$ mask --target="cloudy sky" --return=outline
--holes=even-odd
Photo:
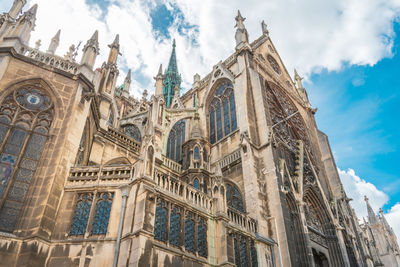
[[[296,68],[305,78],[305,83],[312,105],[319,108],[316,117],[319,128],[328,134],[340,174],[347,193],[353,200],[352,204],[360,217],[367,215],[363,196],[367,194],[374,209],[383,208],[391,225],[400,237],[400,156],[398,152],[400,144],[400,130],[398,112],[400,101],[399,91],[400,55],[400,26],[399,22],[400,0],[270,0],[266,1],[252,0],[245,1],[237,0],[225,1],[203,0],[85,0],[28,0],[27,8],[35,3],[39,4],[36,30],[32,35],[31,44],[41,38],[42,50],[46,50],[52,36],[61,28],[61,42],[57,54],[64,55],[71,44],[85,43],[95,30],[99,30],[101,51],[96,63],[99,67],[108,55],[107,44],[111,43],[115,35],[119,32],[122,54],[118,61],[121,68],[120,82],[128,69],[132,69],[134,82],[130,92],[138,98],[144,89],[154,92],[154,77],[160,64],[167,65],[171,49],[172,38],[176,38],[178,66],[183,78],[183,90],[189,89],[195,73],[205,76],[217,62],[226,58],[234,51],[235,16],[238,8],[246,19],[245,23],[252,41],[261,35],[260,23],[263,19],[268,24],[271,37],[288,69]],[[0,11],[6,11],[12,5],[12,0],[0,0]]]

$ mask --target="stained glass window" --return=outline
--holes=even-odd
[[[177,208],[175,207],[174,207],[171,212],[170,216],[170,220],[169,239],[169,243],[175,246],[180,246],[181,244],[180,238],[181,224],[181,216]]]
[[[204,219],[200,219],[198,225],[198,232],[197,230],[198,238],[198,243],[197,250],[199,255],[203,257],[207,257],[208,256],[207,239],[207,230],[206,225]]]
[[[250,245],[251,261],[252,267],[256,267],[258,266],[257,253],[254,243],[254,242],[252,239]]]
[[[199,181],[196,177],[193,182],[193,187],[198,190],[200,189],[200,186]]]
[[[236,186],[229,184],[228,183],[226,189],[227,203],[228,207],[229,207],[241,212],[245,212],[243,201],[240,191],[236,188]]]
[[[242,236],[240,239],[239,249],[240,261],[240,266],[244,267],[248,267],[249,262],[248,258],[247,247],[246,243],[247,245],[246,239]]]
[[[14,91],[5,97],[0,107],[0,147],[4,147],[0,154],[0,202],[4,203],[0,209],[0,230],[11,232],[15,229],[27,194],[42,152],[47,140],[47,135],[50,128],[54,112],[54,108],[49,98],[41,89],[41,84],[31,85],[32,81],[20,83],[20,88]]]
[[[156,207],[155,217],[154,232],[154,238],[161,241],[166,242],[167,240],[167,210],[165,205],[165,201],[159,200]]]
[[[216,89],[214,97],[210,103],[211,103],[209,107],[210,112],[208,116],[209,118],[209,130],[210,142],[213,143],[221,139],[229,134],[237,128],[235,103],[232,83],[225,81]]]
[[[186,121],[184,120],[180,120],[173,126],[168,137],[167,146],[167,157],[177,162],[182,164],[182,145],[185,141],[185,133]]]
[[[234,238],[234,244],[235,260],[235,264],[236,266],[240,266],[240,262],[239,243],[237,238]]]
[[[114,110],[110,109],[109,119],[108,120],[108,124],[111,126],[113,126],[114,117],[113,112],[113,111]]]
[[[194,160],[199,160],[200,156],[199,153],[200,155],[199,151],[199,147],[196,146],[194,149]]]
[[[195,226],[193,218],[193,215],[189,212],[188,212],[185,219],[184,238],[184,244],[186,251],[188,251],[194,253],[195,251],[195,247],[194,243],[195,239]]]
[[[93,195],[90,193],[84,193],[78,195],[78,200],[76,205],[74,218],[70,229],[70,235],[84,235],[86,231],[88,221],[91,207],[92,203]]]
[[[108,226],[113,197],[113,193],[99,193],[98,196],[93,224],[93,225],[91,233],[94,234],[106,234]]]
[[[139,142],[142,142],[141,132],[137,126],[132,124],[128,124],[128,125],[123,126],[123,129],[126,134],[130,137]]]

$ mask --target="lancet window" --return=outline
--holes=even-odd
[[[54,107],[50,98],[42,88],[41,84],[37,83],[35,84],[23,84],[5,97],[0,107],[0,230],[8,232],[12,232],[17,224],[29,188],[40,159],[43,150],[47,140],[54,114]]]
[[[199,256],[207,258],[208,256],[207,231],[207,227],[206,218],[184,208],[165,201],[164,199],[158,198],[156,208],[154,228],[154,238],[159,241],[167,243],[167,242],[171,245],[179,247],[183,246],[186,251],[194,254],[197,252]],[[169,226],[166,224],[169,220]]]
[[[111,108],[110,111],[108,120],[108,124],[112,127],[113,126],[114,118],[113,110]]]
[[[228,81],[224,81],[216,88],[215,93],[213,97],[210,102],[208,118],[209,122],[209,134],[210,142],[213,144],[220,140],[232,132],[237,129],[236,111],[234,93],[232,84]]]
[[[99,193],[98,195],[94,218],[93,225],[91,233],[94,234],[106,234],[109,222],[113,196],[113,193]]]
[[[175,123],[175,124],[170,131],[167,143],[167,157],[179,163],[182,163],[182,145],[185,141],[185,134],[186,122],[185,120],[181,120]]]
[[[243,200],[242,196],[238,188],[235,186],[231,184],[227,184],[226,187],[226,198],[227,204],[229,208],[232,208],[240,212],[245,212]]]
[[[132,124],[128,124],[128,125],[123,126],[123,130],[125,133],[127,135],[135,140],[139,142],[142,142],[141,132],[137,126]]]
[[[96,195],[91,192],[87,192],[78,194],[78,199],[76,203],[74,217],[70,229],[69,236],[76,236],[85,235],[89,228],[89,222],[91,226],[90,233],[94,235],[103,235],[107,233],[111,210],[114,193],[110,192],[101,192],[96,194]],[[90,219],[91,210],[94,215],[93,219]]]
[[[245,267],[257,267],[258,265],[257,254],[255,247],[254,240],[250,238],[240,234],[236,233],[233,237],[234,256],[235,256],[234,262],[236,266]]]

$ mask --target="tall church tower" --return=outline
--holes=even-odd
[[[163,85],[163,93],[167,109],[171,106],[172,100],[175,94],[175,88],[178,88],[178,94],[180,90],[181,81],[181,77],[178,71],[176,56],[175,47],[176,47],[175,40],[176,39],[173,40],[172,51],[167,70],[165,71]]]

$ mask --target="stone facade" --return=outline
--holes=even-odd
[[[97,30],[86,43],[80,63],[76,61],[75,46],[63,57],[55,55],[61,33],[57,32],[46,52],[41,51],[39,42],[34,49],[28,46],[30,34],[35,24],[37,5],[17,17],[27,1],[15,0],[11,10],[0,17],[0,265],[5,266],[291,266],[399,266],[399,250],[394,233],[382,215],[375,220],[360,226],[341,183],[326,135],[317,129],[312,108],[297,72],[292,80],[270,38],[266,24],[262,22],[262,35],[251,44],[241,13],[236,16],[236,52],[216,65],[203,80],[196,73],[192,88],[182,95],[174,45],[168,68],[163,74],[161,65],[155,79],[155,94],[149,97],[146,90],[140,100],[129,96],[130,72],[121,86],[115,86],[118,75],[119,36],[111,43],[108,60],[94,71],[94,63],[99,50]]]

